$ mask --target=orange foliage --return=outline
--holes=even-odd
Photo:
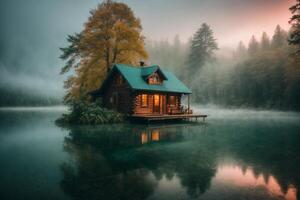
[[[148,55],[144,46],[144,37],[141,35],[142,27],[139,19],[135,17],[133,12],[126,4],[109,1],[105,1],[95,9],[91,11],[91,15],[85,24],[84,29],[81,33],[80,41],[78,47],[80,54],[80,60],[79,64],[75,69],[75,75],[71,76],[65,83],[65,87],[68,91],[65,100],[68,101],[76,99],[87,99],[88,93],[99,88],[114,63],[121,63],[135,65],[142,59],[147,59]]]

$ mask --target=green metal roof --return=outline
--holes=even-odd
[[[141,70],[141,74],[143,77],[147,77],[154,73],[159,67],[157,65],[153,65],[153,66],[142,67]]]
[[[156,65],[154,66],[140,67],[136,67],[128,65],[122,64],[115,64],[112,70],[116,69],[122,74],[127,81],[131,87],[131,88],[136,90],[155,91],[168,92],[181,93],[188,94],[193,93],[179,80],[178,80],[176,76],[171,72],[164,70],[163,70]],[[159,69],[165,77],[166,78],[163,82],[163,83],[158,85],[148,84],[143,77],[151,75],[153,73]]]

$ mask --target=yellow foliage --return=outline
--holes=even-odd
[[[135,17],[133,12],[126,4],[108,1],[98,5],[97,9],[91,10],[91,15],[86,23],[82,32],[79,44],[80,60],[79,66],[75,70],[75,75],[70,77],[65,83],[65,88],[67,88],[68,92],[65,98],[66,101],[82,98],[87,99],[88,93],[100,87],[100,86],[114,63],[122,63],[126,64],[137,65],[141,59],[147,59],[148,55],[144,46],[144,37],[141,35],[142,27],[139,19]]]

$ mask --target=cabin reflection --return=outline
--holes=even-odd
[[[157,191],[164,191],[176,183],[179,189],[185,193],[183,199],[195,199],[201,196],[202,199],[208,199],[216,194],[229,195],[237,195],[245,199],[259,191],[262,198],[255,197],[251,199],[271,199],[300,200],[299,195],[300,175],[298,166],[300,161],[299,156],[299,133],[288,139],[282,140],[287,135],[277,134],[272,125],[266,134],[262,134],[256,129],[245,127],[241,129],[244,134],[236,134],[236,126],[222,128],[223,123],[216,129],[210,126],[195,126],[188,124],[174,126],[132,126],[120,125],[97,128],[73,128],[65,139],[64,146],[65,151],[72,156],[74,162],[61,164],[64,177],[61,184],[65,192],[76,199],[82,194],[82,199],[130,199],[133,195],[141,195],[136,199],[148,199]],[[219,192],[215,190],[222,188]]]
[[[75,127],[65,139],[64,147],[65,151],[69,153],[73,161],[63,163],[61,167],[63,175],[61,186],[65,193],[74,199],[146,199],[153,194],[160,183],[165,179],[168,181],[174,181],[176,177],[180,179],[180,185],[188,190],[188,195],[194,196],[203,194],[210,186],[210,181],[215,173],[215,164],[213,160],[214,156],[210,157],[205,155],[201,156],[202,153],[205,154],[205,146],[199,146],[198,154],[194,153],[192,157],[187,157],[190,149],[173,148],[173,145],[179,144],[183,140],[189,125],[182,125],[184,126],[128,127],[105,129],[76,129]],[[162,155],[161,151],[163,148],[165,152]]]
[[[153,142],[157,142],[161,140],[166,141],[175,141],[181,137],[180,135],[175,133],[175,131],[173,132],[169,130],[170,131],[167,131],[163,129],[152,129],[151,128],[141,131],[140,137],[141,139],[141,144],[148,144]]]
[[[152,141],[159,141],[160,135],[160,134],[159,130],[153,130],[151,133],[151,137]]]
[[[148,134],[146,132],[142,132],[141,135],[141,143],[143,144],[148,143]]]
[[[191,126],[188,124],[179,125],[157,126],[125,126],[105,127],[101,129],[96,127],[87,129],[81,128],[73,128],[69,136],[65,140],[73,143],[75,142],[79,144],[89,144],[94,146],[105,151],[115,151],[119,149],[128,148],[135,148],[143,145],[161,142],[167,143],[178,142],[183,140],[187,135],[183,132]]]
[[[157,142],[174,142],[179,141],[183,139],[183,131],[185,128],[185,126],[177,126],[173,127],[167,126],[153,127],[149,126],[151,127],[146,127],[142,129],[136,129],[135,131],[136,133],[135,134],[139,136],[140,140],[140,144],[145,145],[145,144],[149,144]]]

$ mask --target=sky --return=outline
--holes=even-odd
[[[84,22],[87,20],[90,10],[96,7],[101,0],[0,0],[0,84],[12,85],[12,84],[38,88],[42,91],[55,93],[62,90],[62,80],[66,78],[58,75],[63,62],[59,58],[60,53],[59,48],[66,45],[66,36],[82,30]],[[291,14],[288,9],[294,2],[294,0],[119,0],[128,4],[132,9],[137,17],[141,19],[143,30],[146,39],[154,40],[169,39],[171,42],[177,33],[183,41],[187,41],[200,26],[205,22],[211,26],[214,32],[220,47],[235,47],[240,40],[243,40],[246,44],[253,33],[259,38],[263,30],[272,35],[277,23],[285,29],[289,29],[288,20]]]
[[[271,35],[276,25],[278,24],[287,30],[289,27],[288,20],[291,15],[288,9],[295,2],[292,0],[183,0],[152,0],[147,2],[138,0],[129,0],[125,2],[132,7],[137,16],[141,18],[144,29],[144,33],[147,38],[156,40],[175,37],[174,35],[179,34],[182,40],[187,41],[199,27],[204,22],[208,23],[213,29],[220,46],[236,46],[239,40],[243,40],[246,44],[253,33],[259,38],[263,30]]]

